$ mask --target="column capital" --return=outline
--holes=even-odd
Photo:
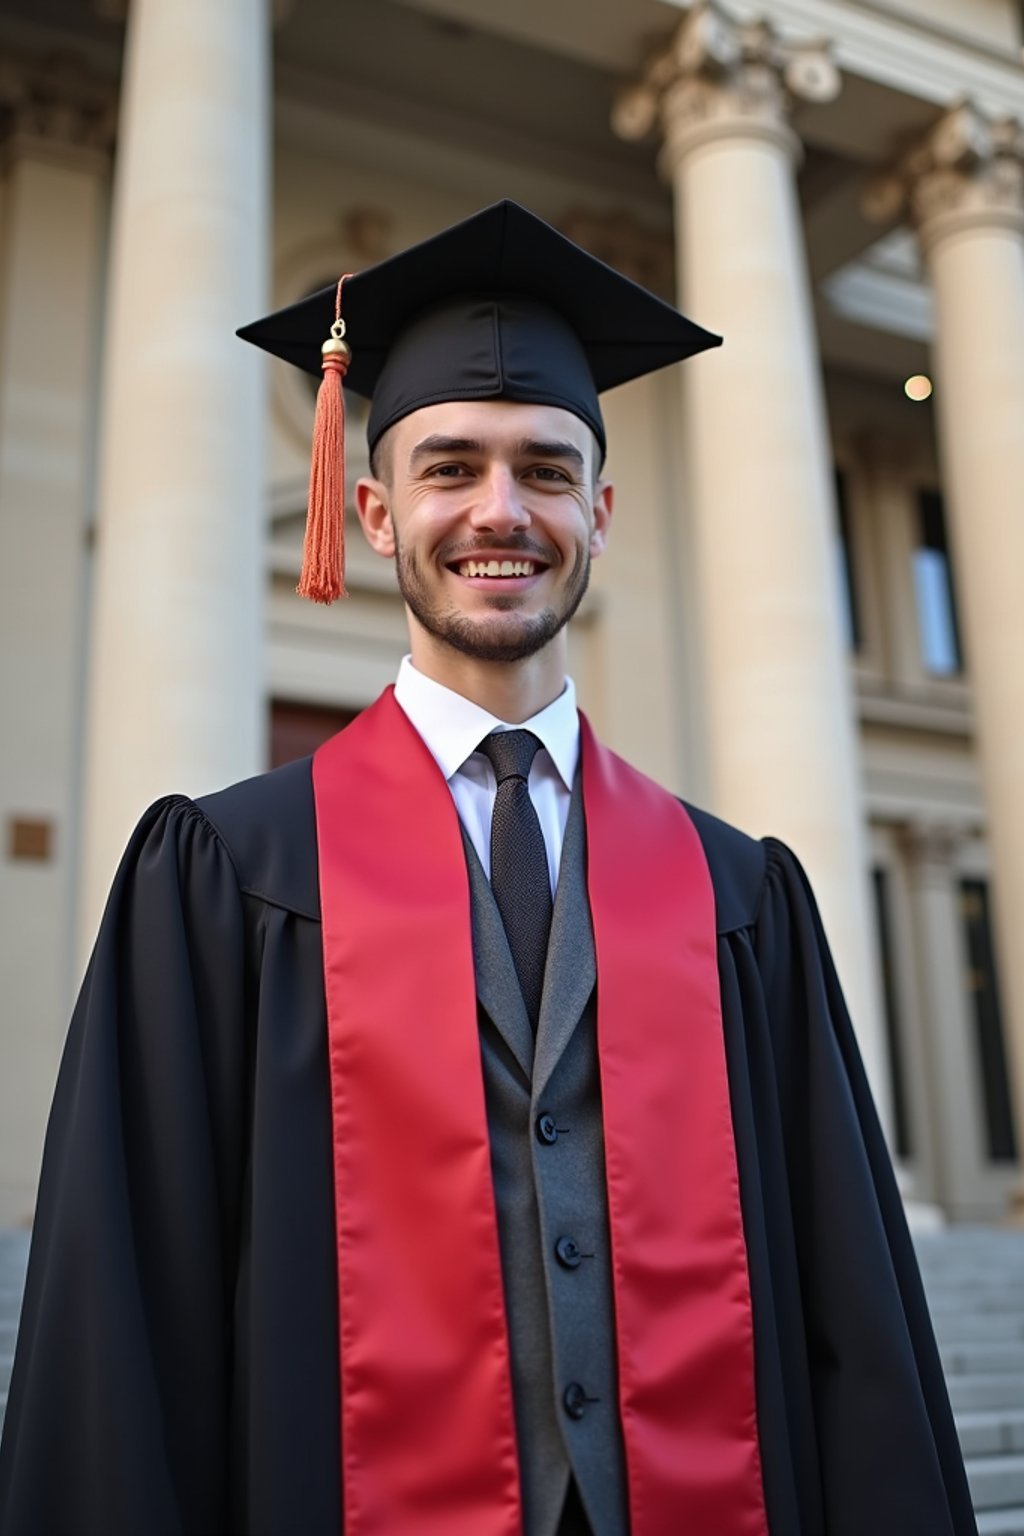
[[[6,55],[0,68],[0,150],[7,157],[20,146],[29,145],[81,155],[108,157],[113,147],[116,130],[118,97],[116,83],[94,71],[85,58],[66,51],[34,55]]]
[[[920,879],[945,886],[951,881],[954,857],[967,836],[964,827],[923,818],[911,818],[896,829],[896,838],[909,864]]]
[[[783,40],[770,20],[736,21],[714,0],[695,0],[668,41],[649,58],[638,80],[621,91],[612,111],[613,130],[625,140],[640,140],[659,127],[664,139],[663,160],[669,173],[694,148],[714,140],[730,137],[770,139],[797,159],[800,145],[789,124],[790,109],[796,100],[823,102],[833,99],[840,90],[840,76],[826,41],[794,43]]]
[[[908,215],[915,225],[925,253],[943,235],[975,227],[1002,227],[1024,232],[1024,126],[1018,119],[988,117],[972,102],[964,99],[945,112],[921,139],[917,140],[889,171],[870,184],[863,204],[868,217],[882,224]]]

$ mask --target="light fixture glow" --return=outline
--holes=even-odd
[[[908,377],[904,384],[904,391],[908,398],[916,402],[920,402],[929,398],[933,391],[932,381],[925,375],[919,374]]]

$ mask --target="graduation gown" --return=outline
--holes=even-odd
[[[176,796],[157,803],[140,822],[118,871],[68,1038],[49,1126],[22,1320],[0,1462],[0,1536],[160,1536],[165,1533],[337,1536],[340,1531],[338,1324],[331,1121],[314,807],[308,758],[197,803]],[[714,884],[723,1025],[755,1333],[755,1381],[765,1500],[771,1536],[964,1536],[976,1530],[951,1413],[902,1206],[812,895],[796,859],[778,842],[759,843],[691,808]]]

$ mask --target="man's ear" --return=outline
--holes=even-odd
[[[361,477],[357,482],[355,488],[357,512],[363,532],[372,550],[382,557],[392,559],[395,553],[394,531],[390,512],[388,487],[383,482],[372,477]]]
[[[612,515],[614,498],[614,485],[609,481],[599,481],[595,487],[593,507],[594,523],[590,538],[590,555],[595,558],[601,554],[605,548]]]

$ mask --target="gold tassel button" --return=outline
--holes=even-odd
[[[345,321],[339,320],[332,324],[330,337],[322,344],[321,350],[323,362],[321,366],[327,366],[330,361],[337,360],[347,369],[352,357],[351,349],[344,339]]]

